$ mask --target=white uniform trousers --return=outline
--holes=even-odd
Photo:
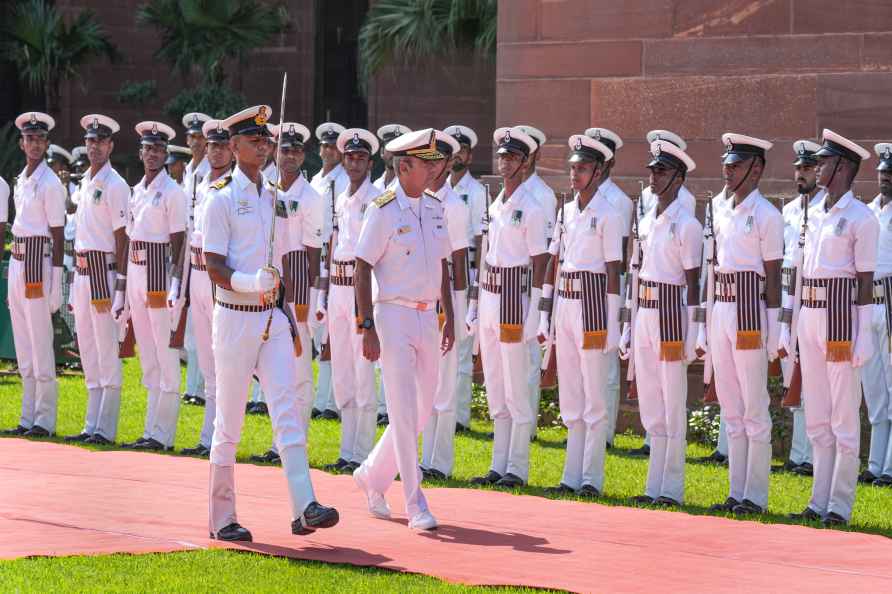
[[[381,373],[380,362],[376,362],[375,365],[379,378],[379,382],[376,391],[377,415],[387,415],[387,410],[386,399],[385,395],[386,391],[384,384],[383,374]]]
[[[190,308],[189,315],[192,322],[193,335],[198,363],[204,380],[204,392],[205,404],[203,421],[199,439],[201,445],[210,448],[214,429],[214,423],[216,415],[216,370],[214,357],[212,337],[214,304],[211,281],[207,272],[192,268],[190,282]]]
[[[611,357],[616,358],[616,352],[605,352],[600,349],[583,349],[582,300],[558,297],[555,316],[556,354],[561,418],[568,429],[566,456],[561,483],[575,489],[588,484],[603,493],[607,422],[607,389],[605,381]]]
[[[737,305],[733,302],[715,302],[709,341],[713,359],[716,390],[721,408],[721,416],[726,425],[728,441],[729,495],[737,501],[748,500],[764,509],[767,508],[769,479],[772,452],[771,439],[772,422],[769,412],[770,399],[767,388],[767,354],[764,348],[749,350],[736,350],[737,330]],[[765,311],[762,305],[761,326],[764,335],[767,328]]]
[[[353,287],[330,284],[328,311],[331,354],[332,384],[334,399],[341,416],[341,440],[339,458],[360,464],[365,460],[374,445],[376,430],[376,387],[374,365],[362,355],[362,334],[357,331],[355,308],[355,295]]]
[[[22,410],[19,425],[27,429],[38,426],[53,434],[56,428],[58,392],[56,376],[54,348],[54,336],[49,305],[52,277],[49,257],[45,257],[43,273],[44,297],[32,299],[25,298],[24,262],[13,258],[9,258],[8,281],[8,300],[19,373],[22,379]]]
[[[436,385],[440,353],[438,337],[437,316],[434,310],[420,311],[398,305],[385,303],[375,305],[374,315],[381,348],[381,370],[388,389],[386,393],[389,425],[359,470],[371,490],[381,493],[386,492],[398,473],[401,479],[408,518],[428,510],[427,502],[421,489],[421,473],[418,466],[417,439],[431,411]]]
[[[804,405],[798,407],[792,408],[793,420],[793,427],[790,451],[788,459],[794,464],[799,465],[806,463],[812,464],[812,453],[811,444],[807,437],[805,418]],[[792,357],[788,356],[780,360],[781,362],[782,375],[785,383],[788,383],[790,377],[793,372],[794,364]],[[805,395],[803,391],[801,394],[801,401],[805,401]]]
[[[86,415],[83,433],[92,435],[97,433],[112,442],[116,439],[121,401],[122,365],[119,355],[119,337],[118,326],[110,311],[106,313],[97,312],[91,301],[90,276],[75,273],[71,289],[70,303],[73,308],[78,340],[78,345],[88,396]],[[114,287],[115,271],[108,271],[108,287]]]
[[[871,426],[870,446],[867,470],[876,476],[887,475],[892,476],[892,442],[889,438],[892,425],[892,406],[890,406],[890,393],[892,393],[892,362],[890,362],[889,341],[884,319],[882,326],[872,326],[874,348],[874,355],[861,369],[861,378],[864,397]]]
[[[537,426],[539,406],[541,395],[541,365],[543,356],[542,347],[536,338],[526,343],[529,355],[528,382],[528,387],[530,398],[530,407],[534,416],[534,420],[531,435],[535,435]]]
[[[640,308],[635,321],[634,338],[635,373],[641,419],[650,440],[650,453],[645,493],[650,498],[666,497],[684,503],[685,462],[687,417],[686,403],[687,393],[687,366],[681,361],[660,361],[660,327],[658,310]]]
[[[466,300],[468,295],[463,290],[459,295],[453,290],[452,297],[455,308],[454,331],[456,340],[452,349],[439,359],[438,377],[432,410],[422,434],[422,455],[421,464],[422,468],[438,470],[447,476],[451,476],[454,466],[454,438],[455,432],[459,381],[461,377],[459,366],[460,355],[459,342],[466,337],[465,322],[466,304],[459,305],[457,300],[462,297]]]
[[[311,405],[311,390],[298,387],[296,360],[288,321],[280,310],[274,310],[268,341],[263,342],[262,337],[270,312],[239,312],[216,305],[213,316],[213,345],[217,384],[217,411],[211,449],[210,502],[210,529],[212,534],[237,520],[235,498],[234,471],[237,449],[244,421],[246,400],[252,374],[256,373],[268,403],[275,443],[278,449],[287,481],[293,519],[297,519],[315,498],[310,477],[306,451],[307,421],[303,414]],[[305,385],[312,380],[308,377],[301,379]]]
[[[186,363],[185,394],[202,397],[205,390],[205,382],[198,359],[197,348],[194,333],[194,328],[193,317],[191,309],[187,313],[183,349],[186,355]]]
[[[480,290],[479,319],[480,347],[483,361],[488,409],[494,424],[494,433],[491,469],[500,475],[509,473],[528,481],[530,440],[536,418],[532,405],[529,387],[530,350],[527,343],[500,343],[500,295]],[[523,303],[525,312],[528,307],[528,300],[524,296]]]
[[[312,408],[321,412],[327,410],[337,411],[332,388],[332,382],[331,361],[321,361],[321,355],[327,336],[327,331],[325,327],[320,327],[313,334],[313,343],[320,358],[317,362],[317,369],[315,397]]]
[[[458,351],[458,376],[456,384],[456,422],[466,427],[470,428],[471,418],[472,384],[473,366],[473,356],[474,336],[463,331],[464,336],[456,341],[456,347]]]
[[[127,298],[130,308],[132,323],[138,351],[142,374],[142,383],[148,393],[147,411],[143,437],[156,440],[166,447],[173,446],[179,413],[181,373],[178,351],[169,347],[171,324],[170,311],[166,308],[148,308],[146,298],[147,266],[130,263],[128,267]]]
[[[859,407],[861,398],[859,389],[860,373],[848,362],[826,362],[826,308],[805,308],[801,310],[798,325],[799,346],[802,370],[803,392],[808,395],[804,402],[808,437],[812,443],[814,462],[813,487],[809,507],[820,514],[834,512],[849,520],[851,515],[859,467],[860,433]],[[858,328],[857,315],[853,315],[853,327]]]
[[[615,437],[619,409],[620,407],[620,364],[618,351],[615,351],[610,357],[608,363],[606,386],[607,418],[606,442],[612,445]],[[621,302],[625,303],[626,274],[620,274],[620,294]],[[645,441],[648,445],[650,441]]]

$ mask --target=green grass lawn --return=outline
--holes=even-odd
[[[45,576],[49,583],[71,585],[64,590],[87,589],[87,576],[111,574],[111,579],[98,582],[115,589],[114,575],[139,568],[139,574],[167,573],[166,567],[184,568],[165,583],[164,591],[209,589],[209,580],[220,580],[224,590],[237,584],[235,576],[259,574],[279,580],[278,572],[296,577],[311,591],[332,589],[329,583],[338,580],[338,589],[370,590],[379,588],[377,580],[394,580],[389,587],[403,591],[431,590],[448,585],[427,578],[274,559],[226,552],[195,552],[152,556],[22,560],[0,564],[0,586],[19,575]],[[628,497],[643,493],[647,460],[628,456],[626,451],[641,445],[640,437],[620,434],[606,460],[605,496],[598,503],[624,506]],[[531,453],[530,484],[516,492],[544,496],[543,488],[558,484],[561,475],[566,431],[561,428],[540,429]],[[455,478],[434,485],[469,488],[467,480],[488,470],[491,442],[485,436],[491,429],[489,422],[474,420],[471,433],[457,435]],[[677,513],[706,514],[708,506],[727,497],[727,469],[719,466],[689,463],[686,469],[686,505]],[[892,536],[892,489],[859,486],[850,530]],[[809,498],[811,479],[787,473],[772,474],[769,511],[760,521],[786,523],[785,513],[803,510]],[[139,365],[132,359],[125,364],[125,382],[118,441],[132,441],[142,434],[146,396],[139,382]],[[58,435],[77,434],[82,427],[86,396],[81,376],[60,377]],[[309,436],[310,465],[318,468],[338,458],[339,423],[322,419],[311,421]],[[249,455],[266,451],[272,441],[269,417],[248,415],[238,453],[239,460],[246,461]],[[16,426],[20,410],[20,383],[17,376],[0,376],[0,427]],[[181,411],[175,448],[191,447],[197,443],[203,412],[201,407],[183,405]],[[710,448],[700,444],[689,444],[688,459],[709,454]],[[219,563],[220,571],[186,571],[193,564]],[[0,587],[4,592],[28,587],[24,582],[11,582],[12,588]],[[229,567],[243,567],[237,572]],[[120,583],[122,588],[133,583]]]

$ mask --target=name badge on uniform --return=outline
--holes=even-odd
[[[362,204],[360,208],[360,215],[363,216],[367,208],[368,204]]]
[[[512,213],[510,221],[514,225],[518,225],[522,222],[523,210],[516,210]]]
[[[846,218],[842,217],[838,222],[834,230],[835,236],[841,236],[845,229],[847,222]]]
[[[94,204],[98,204],[100,201],[102,193],[102,189],[96,189],[93,194],[92,199],[94,203]]]
[[[290,201],[289,204],[289,212],[294,213],[298,210],[300,202],[296,201]]]
[[[745,225],[745,232],[748,233],[752,232],[753,228],[754,220],[754,218],[751,214],[749,217],[748,215]]]
[[[412,229],[410,225],[404,225],[399,227],[397,231],[399,235],[402,235],[411,232]]]
[[[596,216],[593,216],[590,221],[590,230],[594,231],[597,227],[598,219]]]
[[[252,209],[247,200],[240,200],[238,203],[237,215],[243,215],[248,214],[252,212]]]
[[[669,238],[674,239],[676,235],[676,223],[674,222],[670,224],[669,233]]]
[[[468,194],[461,194],[461,198],[464,203],[467,204],[468,204]]]
[[[287,210],[284,200],[277,200],[276,203],[275,213],[277,217],[283,218],[287,218]]]
[[[154,196],[152,200],[152,205],[157,207],[160,203],[162,196],[162,192],[158,191]]]

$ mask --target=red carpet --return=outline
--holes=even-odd
[[[410,532],[402,515],[402,498],[398,483],[387,496],[398,518],[390,522],[372,519],[350,477],[314,472],[315,489],[322,502],[339,507],[341,524],[308,537],[292,537],[283,476],[278,468],[241,465],[236,472],[240,521],[252,531],[256,542],[243,548],[274,555],[385,568],[425,574],[467,584],[520,585],[603,592],[791,592],[826,593],[888,591],[892,585],[892,540],[884,537],[783,525],[767,525],[674,513],[605,506],[463,489],[429,489],[428,500],[441,525],[437,533],[421,534]],[[93,452],[76,447],[0,438],[0,559],[28,556],[165,551],[221,546],[207,539],[207,461],[129,452]]]

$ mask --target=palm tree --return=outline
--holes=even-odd
[[[283,6],[277,7],[251,0],[151,0],[137,10],[137,23],[154,26],[161,32],[162,42],[154,57],[168,63],[183,76],[198,74],[206,86],[219,86],[225,81],[226,75],[224,68],[228,61],[234,60],[240,65],[249,51],[265,45],[272,35],[282,31],[287,23],[287,12]]]
[[[59,107],[60,87],[63,80],[75,78],[81,82],[82,89],[86,90],[83,84],[84,78],[80,76],[80,70],[89,62],[101,56],[115,62],[118,52],[93,12],[89,10],[82,10],[69,22],[48,0],[21,0],[13,9],[0,28],[4,40],[0,46],[0,54],[16,66],[21,80],[34,92],[43,92],[46,112],[57,112]]]
[[[377,0],[370,9],[359,35],[359,76],[361,88],[365,89],[369,79],[387,65],[396,62],[407,64],[423,58],[453,53],[457,50],[471,49],[490,58],[495,55],[497,23],[497,0]]]

